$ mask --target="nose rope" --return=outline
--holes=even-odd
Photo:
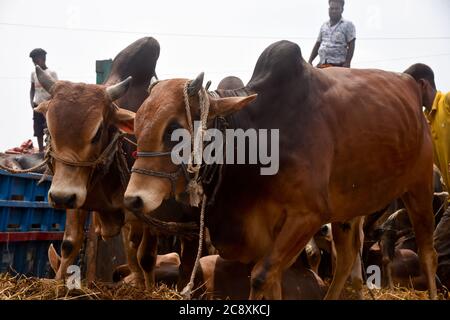
[[[93,161],[83,161],[69,160],[64,158],[60,156],[50,149],[49,152],[50,157],[53,158],[62,163],[69,166],[80,167],[96,167],[99,165],[107,163],[111,157],[111,155],[115,153],[117,148],[118,142],[125,134],[117,132],[107,147],[103,151],[97,159]]]
[[[136,168],[132,168],[131,171],[132,173],[136,173],[144,175],[153,176],[161,178],[165,178],[171,181],[171,195],[174,196],[176,187],[176,182],[180,174],[182,169],[180,167],[177,171],[168,173],[166,172],[155,171],[153,170]]]
[[[122,185],[126,186],[128,180],[129,172],[126,162],[119,150],[121,149],[121,142],[125,134],[117,131],[114,135],[111,141],[96,160],[90,161],[80,161],[67,159],[62,157],[53,151],[51,147],[50,136],[49,136],[47,156],[49,160],[49,172],[53,171],[51,160],[53,159],[71,167],[79,167],[90,168],[90,171],[88,181],[88,186],[94,185],[106,172],[115,159],[118,161],[119,172]],[[95,170],[98,168],[103,168],[102,171],[95,176]]]

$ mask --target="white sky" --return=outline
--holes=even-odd
[[[249,80],[258,56],[270,44],[278,40],[286,39],[299,43],[306,61],[309,56],[322,23],[328,20],[328,0],[229,0],[225,1],[207,0],[147,0],[143,1],[81,0],[60,1],[56,0],[0,0],[0,151],[13,147],[32,137],[32,112],[29,103],[30,74],[33,68],[29,53],[33,48],[42,47],[47,51],[47,66],[58,73],[60,79],[95,83],[95,60],[110,59],[132,42],[143,36],[153,36],[160,42],[161,52],[156,71],[160,79],[176,77],[192,78],[202,71],[206,72],[206,78],[213,81],[213,89],[224,76],[233,75],[240,77],[245,83]],[[450,0],[347,0],[343,17],[354,22],[357,32],[356,49],[352,67],[361,68],[377,68],[396,71],[402,71],[412,64],[418,62],[428,63],[435,71],[437,87],[444,91],[450,91]]]

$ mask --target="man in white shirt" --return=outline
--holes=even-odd
[[[345,0],[329,0],[329,14],[330,20],[324,23],[321,27],[317,41],[312,51],[309,61],[311,65],[318,54],[321,59],[317,67],[322,68],[333,66],[345,67],[350,68],[355,48],[356,33],[354,24],[347,20],[343,19],[342,14],[344,10]]]
[[[42,87],[37,78],[35,71],[33,71],[31,75],[30,102],[33,109],[39,105],[42,102],[50,99],[50,94]],[[44,150],[43,138],[44,134],[44,130],[46,127],[46,122],[45,118],[42,114],[37,112],[33,112],[34,134],[37,138],[39,147],[39,152],[43,152]],[[46,51],[40,48],[36,48],[30,52],[30,58],[32,58],[33,63],[35,66],[38,65],[48,74],[57,81],[57,76],[56,72],[52,71],[46,67]]]

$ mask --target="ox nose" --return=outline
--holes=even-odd
[[[130,210],[133,211],[139,211],[143,209],[143,205],[144,205],[142,198],[138,196],[126,196],[124,200],[125,207]]]
[[[64,194],[64,195],[51,192],[50,191],[49,196],[49,197],[56,207],[65,208],[74,208],[76,203],[76,194]]]

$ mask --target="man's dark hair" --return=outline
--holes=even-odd
[[[344,7],[345,3],[345,0],[329,0],[329,6],[332,2],[336,2],[340,4],[342,5],[340,6]]]
[[[417,81],[421,80],[422,79],[426,80],[431,84],[434,89],[436,89],[433,70],[427,65],[420,63],[418,63],[411,66],[406,70],[403,72],[410,75]]]
[[[41,57],[45,57],[47,53],[44,49],[40,48],[35,48],[37,49],[33,49],[30,53],[29,56],[30,58]]]

